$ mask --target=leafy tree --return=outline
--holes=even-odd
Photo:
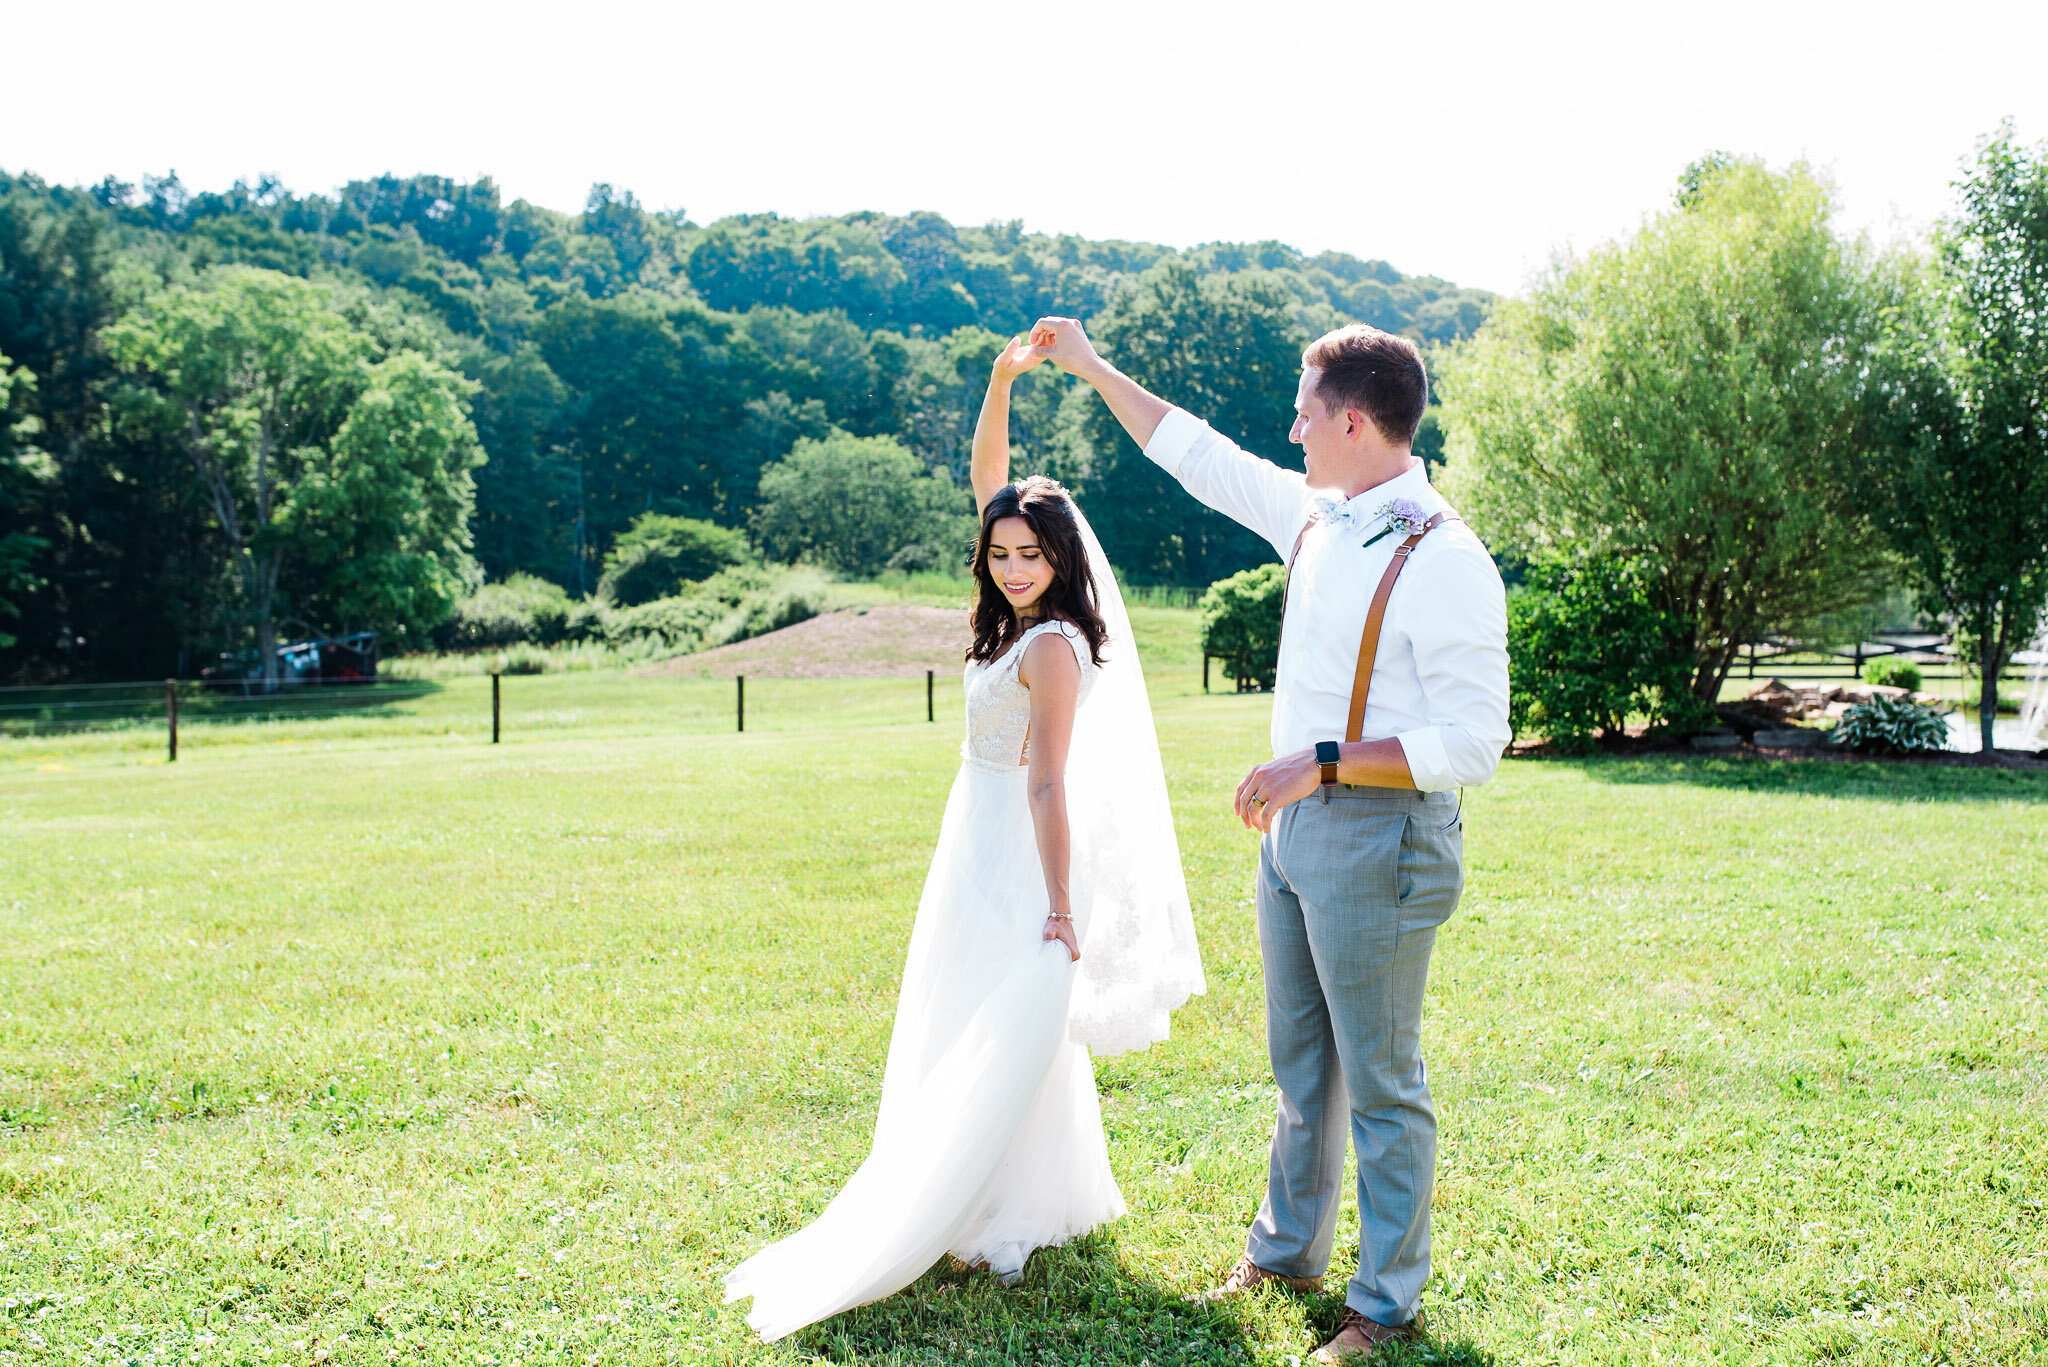
[[[628,282],[637,280],[653,252],[653,244],[642,208],[633,192],[616,192],[608,182],[592,185],[581,224],[583,232],[608,240],[616,254],[622,278]]]
[[[747,482],[741,433],[751,368],[750,352],[733,319],[690,305],[676,305],[638,294],[598,302],[574,297],[550,310],[533,329],[540,356],[570,392],[560,433],[580,479],[584,547],[608,544],[642,511],[655,511],[702,518],[741,515],[732,491]]]
[[[1859,441],[1865,375],[1874,349],[1881,281],[1865,251],[1829,231],[1829,190],[1803,166],[1777,175],[1750,161],[1700,171],[1686,207],[1659,215],[1630,239],[1563,262],[1525,298],[1501,305],[1473,340],[1451,349],[1439,366],[1454,496],[1496,548],[1528,555],[1565,547],[1645,564],[1655,608],[1686,625],[1695,696],[1712,703],[1742,642],[1772,630],[1794,632],[1822,615],[1875,598],[1883,549],[1835,471]]]
[[[951,331],[974,324],[981,308],[962,279],[963,256],[957,231],[946,219],[935,213],[919,212],[879,224],[879,239],[903,269],[903,281],[893,311],[899,321],[914,322],[937,332]]]
[[[701,520],[652,513],[640,515],[616,541],[605,559],[599,594],[627,607],[672,595],[685,583],[705,580],[722,569],[744,563],[748,557],[746,541],[740,532]]]
[[[1926,609],[1951,619],[1977,658],[1981,747],[1991,751],[2000,674],[2015,652],[2028,646],[2048,605],[2048,147],[2023,149],[2009,124],[1981,146],[1975,163],[1958,184],[1961,204],[1936,232],[1934,268],[1913,280],[1887,331],[1874,404],[1879,442],[1850,476],[1897,552],[1910,565]]]
[[[904,445],[888,437],[858,437],[837,431],[821,439],[799,439],[789,456],[762,470],[752,528],[769,556],[787,562],[805,558],[849,577],[872,577],[906,548],[956,545],[963,555],[974,534],[970,496],[941,472],[931,471]]]
[[[25,497],[47,474],[49,463],[30,443],[39,424],[26,410],[26,394],[34,388],[34,377],[24,368],[13,367],[6,356],[0,354],[0,618],[18,618],[21,614],[14,597],[38,582],[31,569],[36,553],[47,547],[48,541],[13,528]],[[0,630],[0,649],[15,644],[15,638]]]
[[[573,578],[577,567],[573,543],[579,514],[577,469],[566,444],[570,393],[530,343],[507,355],[472,355],[465,369],[479,387],[472,411],[480,442],[491,458],[476,474],[476,507],[473,528],[476,557],[487,575],[501,580],[523,569],[560,581]]]
[[[932,467],[944,469],[958,482],[966,482],[972,437],[992,358],[999,353],[1008,338],[983,328],[965,325],[935,342],[917,338],[905,340],[906,366],[896,381],[894,432]]]
[[[495,184],[487,176],[467,184],[452,178],[428,175],[409,177],[386,176],[346,183],[339,195],[329,225],[339,232],[378,224],[410,229],[425,243],[459,261],[473,266],[502,245],[508,217]]]
[[[1276,673],[1286,576],[1285,567],[1276,561],[1219,580],[1206,590],[1198,605],[1201,616],[1203,653],[1225,659],[1240,690],[1248,686],[1271,689]]]
[[[333,623],[374,625],[397,635],[399,646],[421,643],[464,593],[472,576],[469,524],[474,495],[471,471],[485,459],[465,408],[472,386],[433,360],[413,351],[400,351],[368,367],[330,443],[304,451],[296,490],[277,509],[274,525],[281,540],[299,549],[302,616]]]
[[[702,298],[716,309],[740,309],[759,304],[788,306],[807,313],[834,309],[871,322],[887,322],[893,317],[896,295],[907,283],[907,274],[869,222],[832,220],[789,221],[769,213],[721,220],[705,231],[692,246],[687,262],[688,277]]]
[[[759,470],[785,457],[800,439],[822,437],[833,429],[826,404],[817,398],[797,402],[781,390],[772,390],[762,398],[749,400],[744,404],[745,417],[740,432],[747,459],[754,463],[757,479]],[[735,502],[751,507],[756,501],[756,490],[734,488]]]
[[[177,434],[240,582],[264,679],[275,684],[277,632],[287,580],[303,587],[306,608],[323,607],[340,619],[408,630],[429,625],[451,602],[467,568],[467,522],[473,500],[469,472],[479,457],[464,408],[465,382],[433,361],[402,352],[378,361],[373,338],[350,325],[327,287],[253,268],[228,267],[154,296],[105,331],[110,351],[140,384],[138,398],[163,429]]]
[[[1596,736],[1619,736],[1631,715],[1647,715],[1652,723],[1691,728],[1704,723],[1712,712],[1691,693],[1693,661],[1686,624],[1654,603],[1654,578],[1648,565],[1605,558],[1548,554],[1529,567],[1527,581],[1509,598],[1510,724],[1515,734],[1539,729],[1567,754],[1589,750]]]
[[[1117,366],[1156,394],[1195,413],[1252,450],[1294,465],[1287,443],[1306,332],[1295,319],[1293,295],[1269,275],[1202,275],[1188,262],[1169,259],[1139,277],[1090,328],[1098,346]],[[1110,558],[1135,578],[1157,582],[1204,583],[1273,558],[1273,549],[1256,534],[1191,499],[1125,436],[1105,406],[1078,392],[1073,402],[1086,407],[1087,469],[1060,472],[1080,483],[1098,517],[1095,524]]]

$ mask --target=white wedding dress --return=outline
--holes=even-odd
[[[1032,627],[999,660],[965,669],[966,739],[910,940],[870,1156],[814,1223],[746,1260],[725,1277],[727,1302],[753,1296],[748,1322],[768,1340],[907,1287],[947,1252],[1007,1277],[1037,1248],[1060,1244],[1124,1213],[1125,1205],[1109,1165],[1089,1047],[1111,1054],[1166,1038],[1170,1010],[1204,987],[1143,679],[1116,583],[1083,521],[1108,640],[1098,668],[1078,628],[1054,621]],[[1054,632],[1073,644],[1083,680],[1066,778],[1073,843],[1068,882],[1083,957],[1042,938],[1049,902],[1025,789],[1029,694],[1017,674],[1029,642]]]

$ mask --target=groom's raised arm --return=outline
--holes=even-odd
[[[1306,476],[1248,453],[1193,415],[1154,395],[1098,356],[1077,319],[1050,317],[1038,320],[1031,331],[1032,351],[1093,386],[1125,429],[1155,463],[1177,478],[1194,497],[1264,536],[1283,560],[1288,557],[1305,518]]]

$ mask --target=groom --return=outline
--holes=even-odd
[[[1199,419],[1151,394],[1098,356],[1075,319],[1043,318],[1031,336],[1041,354],[1094,387],[1143,451],[1200,500],[1262,535],[1289,566],[1271,726],[1274,759],[1252,769],[1237,789],[1236,814],[1261,835],[1257,893],[1270,1055],[1280,1094],[1267,1193],[1241,1258],[1216,1295],[1275,1281],[1293,1290],[1318,1290],[1331,1257],[1347,1126],[1358,1156],[1360,1259],[1337,1334],[1316,1353],[1317,1362],[1359,1361],[1382,1344],[1411,1336],[1429,1266],[1429,1215],[1437,1132],[1419,1045],[1421,1006],[1435,929],[1453,913],[1463,884],[1460,788],[1488,782],[1509,739],[1504,587],[1489,554],[1434,489],[1410,448],[1428,398],[1421,353],[1410,340],[1358,325],[1328,333],[1305,351],[1290,439],[1304,448],[1306,476],[1251,455]]]

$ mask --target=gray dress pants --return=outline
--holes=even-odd
[[[1286,808],[1261,844],[1257,907],[1266,990],[1270,1059],[1280,1093],[1267,1192],[1246,1248],[1256,1265],[1289,1276],[1322,1276],[1330,1263],[1347,1129],[1359,1159],[1360,1265],[1345,1294],[1348,1306],[1381,1323],[1402,1325],[1414,1317],[1429,1270],[1429,1212],[1436,1157],[1436,1124],[1419,1045],[1421,1007],[1436,928],[1454,912],[1463,886],[1460,794],[1340,787],[1326,803],[1319,792]]]

